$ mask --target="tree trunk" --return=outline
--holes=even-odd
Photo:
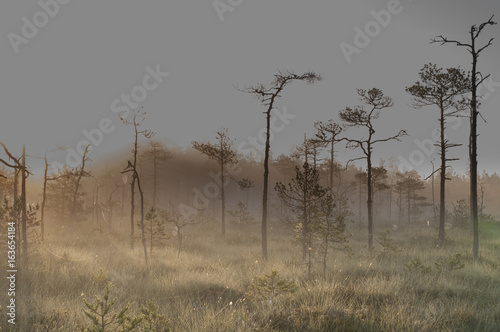
[[[178,225],[177,228],[178,232],[177,230],[178,244],[178,253],[177,258],[181,257],[180,256],[182,245],[182,239],[183,239],[181,231],[180,233],[180,228]]]
[[[363,221],[362,223],[362,181],[360,178],[359,185],[359,203],[358,212],[360,225],[362,225]]]
[[[261,227],[262,235],[262,255],[264,260],[268,260],[267,237],[267,212],[268,190],[269,164],[270,140],[270,125],[271,111],[273,106],[272,102],[266,114],[266,142],[265,146],[264,167],[264,182],[263,195],[262,218],[262,223]]]
[[[369,145],[368,149],[367,164],[367,188],[368,192],[367,196],[368,196],[367,200],[368,226],[368,243],[370,250],[373,246],[373,211],[372,188],[372,173],[371,154],[371,150],[370,152],[371,147]]]
[[[27,225],[26,202],[26,160],[25,145],[23,145],[22,165],[22,169],[21,178],[22,179],[21,186],[21,208],[22,218],[21,222],[22,232],[22,260],[25,271],[28,271],[28,253],[27,230]]]
[[[157,198],[156,196],[157,188],[157,161],[156,148],[153,148],[153,190],[153,202],[152,206],[155,207]]]
[[[225,203],[224,184],[224,160],[221,160],[221,166],[220,164],[221,172],[221,182],[220,186],[221,188],[221,207],[222,219],[221,217],[222,223],[222,236],[225,236],[226,229],[225,220]],[[221,147],[221,152],[222,150],[222,145]]]
[[[480,183],[480,189],[481,193],[479,207],[479,213],[480,221],[484,221],[484,190],[483,185],[484,184]]]
[[[309,279],[311,277],[312,261],[312,250],[310,247],[308,250],[308,275]]]
[[[407,199],[407,221],[409,225],[411,222],[411,190],[412,189],[408,188]]]
[[[307,261],[306,260],[307,254],[307,249],[308,245],[307,244],[308,228],[307,223],[308,225],[307,218],[307,204],[304,198],[303,207],[303,216],[302,235],[302,246],[303,262]]]
[[[401,226],[402,214],[402,189],[401,184],[399,188],[398,203],[399,212],[398,215],[398,222],[399,226]]]
[[[333,183],[334,165],[334,139],[333,137],[331,141],[330,160],[330,193],[332,196],[333,198]]]
[[[40,227],[41,225],[41,241],[44,242],[44,238],[45,230],[44,232],[45,226],[45,214],[46,196],[47,182],[48,164],[47,157],[45,153],[44,160],[45,164],[44,175],[43,191],[42,195],[41,214]]]
[[[150,222],[150,255],[152,258],[153,246],[153,239],[154,235],[153,224],[153,217],[151,217]]]
[[[325,235],[324,243],[325,249],[324,247],[323,260],[323,274],[325,278],[326,276],[327,261],[328,249],[329,242],[328,239],[328,235]],[[329,232],[329,229],[326,231]]]
[[[131,187],[131,207],[130,224],[130,228],[131,232],[130,235],[130,239],[131,249],[134,249],[134,233],[135,227],[134,223],[135,207],[135,194],[136,170],[137,160],[138,138],[138,133],[137,126],[135,123],[135,119],[134,121],[135,137],[133,155],[134,155],[133,164],[134,171],[132,176]]]
[[[20,243],[21,235],[19,221],[19,211],[17,210],[19,198],[18,190],[19,174],[20,170],[16,169],[14,169],[14,186],[13,190],[14,198],[13,202],[14,216],[14,220],[16,231],[16,243]],[[20,257],[20,246],[16,245],[15,249],[16,253],[16,257]]]
[[[440,180],[440,208],[439,219],[440,217],[439,225],[439,229],[438,246],[441,247],[444,245],[445,231],[445,192],[446,170],[446,155],[445,136],[444,132],[445,128],[444,119],[444,111],[441,106],[440,129],[441,129],[440,138],[441,159]]]
[[[125,190],[126,186],[124,183],[122,191],[122,200],[121,209],[120,220],[120,224],[123,224],[124,210],[125,194]]]
[[[435,192],[434,187],[435,189],[434,182],[434,176],[435,168],[434,170],[434,165],[432,162],[433,167],[432,172],[431,182],[432,190],[432,197],[433,215],[433,223],[435,223],[437,218],[436,212],[435,197]]]
[[[84,174],[85,164],[86,159],[90,145],[90,144],[86,146],[86,147],[82,157],[82,163],[80,171],[75,185],[75,189],[73,195],[72,205],[70,219],[70,223],[68,229],[69,232],[71,232],[71,229],[74,224],[75,213],[76,211],[77,196],[81,180]]]
[[[147,269],[148,267],[148,261],[147,248],[145,235],[144,222],[144,197],[143,192],[141,188],[139,176],[137,173],[136,169],[134,167],[134,172],[136,176],[137,180],[137,184],[140,195],[141,201],[141,235],[144,253],[145,259],[145,265]]]
[[[470,196],[471,204],[470,208],[473,231],[473,258],[476,262],[478,258],[479,246],[478,211],[477,182],[477,114],[478,116],[477,107],[477,59],[478,55],[475,50],[475,45],[473,39],[472,48],[473,61],[472,76],[472,102],[471,112],[470,147]],[[470,34],[473,34],[472,30]]]
[[[389,189],[388,192],[388,218],[391,223],[392,223],[392,198],[393,184],[391,179],[391,184]]]

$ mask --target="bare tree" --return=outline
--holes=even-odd
[[[216,139],[218,143],[202,143],[194,141],[192,142],[193,148],[217,162],[220,168],[220,181],[219,185],[221,190],[222,214],[222,235],[225,236],[225,196],[224,192],[225,180],[225,166],[238,163],[237,154],[232,147],[234,143],[229,137],[227,128],[221,128],[217,133]]]
[[[64,150],[64,148],[60,147],[57,148],[57,149],[45,152],[44,157],[44,178],[42,194],[41,213],[41,218],[40,222],[41,230],[41,242],[45,241],[44,240],[45,228],[45,210],[46,206],[47,188],[48,181],[56,180],[58,178],[53,176],[49,178],[48,176],[49,162],[48,164],[47,154],[53,152],[59,151],[60,150]]]
[[[125,117],[121,116],[120,118],[125,125],[130,125],[134,127],[134,146],[132,150],[133,158],[132,163],[132,168],[134,171],[132,172],[131,191],[131,202],[130,225],[130,239],[131,249],[134,249],[134,231],[135,227],[134,223],[135,207],[135,184],[137,179],[136,176],[137,172],[136,172],[138,152],[139,147],[138,143],[139,135],[141,135],[147,138],[151,138],[154,134],[154,132],[147,130],[139,130],[140,125],[141,126],[145,119],[146,112],[134,110],[131,115],[132,116],[131,120],[127,120]]]
[[[1,162],[6,166],[13,169],[13,175],[14,179],[13,188],[13,206],[14,208],[18,206],[18,180],[19,174],[23,168],[19,158],[15,158],[9,151],[6,146],[2,143],[0,143],[10,160],[11,160],[15,163],[11,164],[0,158],[0,162]],[[19,213],[15,212],[14,211],[13,220],[15,224],[17,241],[20,237],[19,224]],[[16,256],[19,256],[19,252],[20,250],[19,246],[16,246]]]
[[[280,72],[274,76],[274,79],[269,86],[263,84],[259,84],[239,91],[241,91],[254,95],[262,104],[266,109],[265,113],[266,117],[266,137],[264,161],[264,180],[262,214],[262,251],[263,257],[266,261],[268,257],[267,244],[267,214],[268,192],[269,166],[271,112],[275,107],[275,103],[278,98],[280,98],[283,90],[287,85],[295,81],[304,81],[309,84],[311,84],[322,80],[321,76],[313,72],[307,72],[301,75],[298,75],[290,71]]]
[[[100,220],[99,212],[100,208],[99,197],[99,192],[100,188],[104,187],[106,185],[102,183],[100,185],[98,181],[96,178],[94,185],[93,197],[92,198],[93,204],[92,202],[93,207],[92,216],[92,223],[96,222],[98,224],[98,228],[101,232],[102,230],[102,226]]]
[[[458,160],[458,158],[447,158],[447,151],[451,148],[460,146],[460,144],[451,143],[446,137],[445,132],[447,118],[466,108],[466,100],[462,96],[469,92],[471,84],[469,75],[459,68],[449,68],[445,71],[433,64],[426,64],[419,73],[420,79],[412,86],[405,89],[414,97],[411,106],[416,109],[420,109],[427,106],[437,106],[440,112],[439,121],[440,143],[434,145],[439,147],[441,166],[435,171],[440,171],[440,200],[438,246],[443,246],[445,235],[445,191],[446,171],[448,167],[447,162]]]
[[[111,231],[112,229],[113,211],[114,207],[117,203],[117,201],[113,200],[113,197],[114,193],[121,187],[117,184],[115,184],[115,186],[111,192],[110,192],[107,200],[106,209],[108,210],[107,217],[108,220],[107,221],[109,230]]]
[[[20,199],[21,211],[21,233],[22,251],[21,260],[26,270],[28,270],[28,251],[27,228],[27,220],[28,218],[26,208],[26,177],[32,173],[28,171],[26,164],[26,154],[25,145],[23,145],[23,153],[21,158],[16,158],[12,155],[4,144],[0,143],[10,160],[14,161],[14,164],[7,163],[4,159],[0,158],[0,162],[6,166],[10,168],[14,169],[16,176],[14,187],[15,187],[15,195],[17,195],[17,171],[21,171],[21,195]],[[15,209],[18,202],[16,196],[14,199],[14,207]],[[20,229],[17,225],[17,219],[16,221],[16,228]]]
[[[394,106],[391,98],[384,95],[382,91],[376,88],[368,90],[360,89],[356,90],[361,100],[370,109],[365,111],[364,106],[356,106],[353,108],[348,107],[340,111],[339,115],[346,127],[363,127],[367,129],[368,133],[367,137],[358,139],[350,138],[344,138],[347,142],[346,147],[351,148],[358,148],[362,150],[364,156],[354,160],[366,159],[367,163],[367,185],[368,197],[367,202],[368,224],[368,244],[371,249],[373,245],[373,208],[372,167],[373,148],[376,144],[393,140],[400,141],[400,137],[407,135],[406,130],[400,130],[396,135],[380,139],[374,139],[375,130],[373,126],[373,121],[379,118],[381,110]]]
[[[85,167],[86,161],[90,160],[88,156],[90,152],[91,143],[90,145],[89,143],[86,147],[82,156],[81,166],[80,166],[79,170],[75,171],[76,181],[72,199],[72,205],[70,217],[70,226],[67,230],[71,230],[71,225],[75,224],[74,223],[75,214],[77,202],[77,198],[78,192],[80,185],[81,180],[84,176],[86,177],[91,176],[89,172],[85,171]]]
[[[477,93],[480,85],[491,75],[484,76],[477,70],[479,55],[488,47],[492,45],[493,37],[483,46],[476,45],[477,40],[484,28],[489,25],[498,24],[492,20],[494,16],[492,15],[488,21],[482,23],[478,26],[473,24],[469,31],[470,39],[470,43],[463,43],[459,41],[450,39],[441,35],[433,39],[430,43],[439,43],[442,45],[450,43],[460,47],[464,47],[468,50],[472,57],[472,83],[471,90],[472,94],[470,106],[470,125],[469,148],[470,176],[470,190],[471,216],[473,228],[473,256],[474,260],[478,260],[479,245],[478,209],[477,176],[477,120],[479,113],[478,109],[479,105]]]
[[[42,196],[41,213],[41,239],[42,243],[44,240],[44,236],[45,232],[44,233],[45,225],[45,216],[46,196],[48,177],[48,170],[49,166],[47,158],[47,151],[44,155],[44,162],[45,166],[44,171],[44,179]]]
[[[183,235],[182,231],[184,227],[197,224],[199,222],[195,222],[188,220],[187,221],[175,206],[171,205],[171,210],[165,210],[161,209],[159,212],[160,216],[166,221],[174,224],[173,235],[177,236],[178,244],[178,251],[177,258],[179,258],[181,253],[182,245]]]

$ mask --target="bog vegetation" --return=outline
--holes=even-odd
[[[179,148],[153,138],[155,133],[145,128],[147,115],[141,108],[119,116],[130,131],[132,150],[109,161],[92,164],[90,143],[83,149],[79,166],[51,168],[49,160],[62,149],[45,152],[43,178],[29,167],[30,154],[10,151],[4,143],[0,160],[0,228],[10,241],[0,241],[2,257],[15,257],[0,261],[4,271],[16,269],[15,324],[0,319],[4,331],[480,331],[500,331],[500,229],[498,199],[500,175],[477,172],[476,126],[479,106],[477,88],[486,78],[476,68],[479,54],[491,45],[491,40],[477,50],[476,39],[485,27],[496,24],[491,19],[471,29],[471,45],[438,36],[434,41],[471,48],[474,69],[469,74],[458,68],[441,69],[430,63],[420,71],[420,80],[405,90],[412,95],[414,108],[433,107],[439,112],[439,146],[440,166],[429,175],[399,168],[395,159],[378,160],[379,147],[402,140],[409,134],[401,127],[390,133],[380,133],[378,125],[394,101],[379,88],[357,89],[358,102],[339,111],[338,118],[314,123],[315,136],[306,137],[288,153],[273,157],[271,148],[272,112],[289,84],[319,84],[324,77],[312,71],[298,75],[291,71],[279,71],[271,82],[237,90],[253,95],[264,107],[265,123],[262,151],[255,149],[245,154],[235,149],[230,128],[219,128],[212,142],[192,142],[191,148]],[[460,142],[450,142],[445,133],[447,120],[457,115],[470,117],[469,158],[470,171],[468,177],[454,172],[450,162],[458,160],[449,154]],[[348,148],[359,152],[358,158],[342,162],[338,156]],[[5,318],[9,310],[1,300],[0,315]],[[0,287],[7,290],[12,281],[3,278]],[[435,174],[439,174],[439,189],[435,182]]]

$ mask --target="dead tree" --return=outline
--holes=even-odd
[[[225,180],[225,166],[238,163],[237,154],[232,147],[234,142],[228,137],[228,128],[221,128],[217,133],[216,139],[218,143],[202,143],[194,141],[192,142],[193,148],[217,162],[220,168],[220,181],[219,185],[221,190],[222,214],[222,235],[225,236],[225,196],[224,192]]]
[[[372,167],[373,149],[376,144],[393,140],[400,141],[400,137],[407,135],[406,130],[400,130],[396,135],[380,139],[374,139],[375,130],[373,126],[373,121],[379,118],[381,110],[394,106],[391,98],[384,95],[382,91],[376,88],[368,90],[358,89],[357,92],[361,101],[370,109],[365,111],[364,106],[356,106],[353,108],[348,107],[338,113],[340,117],[346,127],[362,127],[366,128],[368,132],[366,138],[363,137],[359,139],[351,138],[342,138],[347,141],[346,148],[360,148],[365,156],[353,160],[367,159],[367,192],[368,234],[368,244],[371,249],[373,245],[373,202],[372,198],[373,194],[372,181]]]
[[[4,144],[0,143],[10,160],[11,160],[15,163],[11,164],[0,158],[0,162],[6,166],[10,168],[14,169],[15,173],[15,196],[17,196],[17,172],[20,171],[21,173],[21,202],[20,200],[21,208],[21,234],[22,250],[21,261],[27,271],[28,269],[28,253],[27,228],[26,195],[26,179],[29,174],[32,174],[27,170],[26,163],[26,158],[25,147],[23,144],[23,153],[21,158],[16,158],[12,155]],[[14,208],[16,207],[18,202],[16,197],[14,197]],[[18,225],[16,219],[16,228],[19,229]],[[18,160],[21,159],[21,162]],[[19,237],[19,233],[17,236]]]
[[[112,230],[113,210],[114,207],[117,202],[113,200],[113,194],[121,187],[118,185],[116,183],[114,189],[110,192],[107,201],[107,206],[108,212],[107,216],[108,222],[107,220],[109,230],[111,231]]]
[[[91,143],[90,145],[89,143],[86,147],[84,152],[82,156],[82,160],[81,165],[79,170],[74,172],[75,175],[77,180],[76,181],[72,199],[72,205],[70,217],[70,227],[68,228],[69,232],[71,229],[71,225],[73,225],[75,221],[74,221],[77,202],[77,198],[78,192],[80,185],[81,180],[84,176],[86,177],[91,176],[89,172],[85,171],[85,167],[86,161],[89,161],[88,155],[90,152]]]
[[[198,224],[200,222],[194,222],[184,218],[182,213],[171,203],[171,210],[162,210],[164,209],[159,210],[159,214],[165,221],[174,225],[172,232],[173,235],[177,237],[178,249],[177,258],[180,258],[181,248],[182,250],[183,233],[182,231],[186,226]]]
[[[49,152],[53,152],[64,149],[62,148],[58,148],[58,149],[45,152],[44,157],[44,178],[42,195],[41,212],[41,218],[40,222],[41,230],[41,242],[45,241],[44,240],[45,228],[45,211],[46,203],[47,191],[47,187],[48,181],[54,180],[58,178],[54,177],[49,178],[48,176],[49,162],[48,164],[47,153]]]
[[[264,161],[264,184],[263,193],[262,216],[262,251],[263,257],[266,261],[268,257],[267,244],[267,214],[268,192],[269,166],[271,118],[271,112],[275,107],[276,100],[281,97],[281,94],[284,88],[289,84],[295,81],[304,81],[309,84],[311,84],[322,80],[321,76],[313,72],[308,72],[301,75],[298,75],[290,71],[280,72],[274,76],[274,79],[269,86],[262,84],[258,84],[249,88],[244,89],[240,91],[254,95],[262,104],[267,109],[264,113],[266,117],[266,137]]]
[[[125,125],[130,125],[134,127],[134,146],[132,150],[133,158],[131,163],[135,171],[137,164],[137,159],[139,146],[138,143],[139,135],[142,135],[146,138],[151,138],[154,134],[154,132],[148,130],[144,130],[140,131],[139,128],[141,126],[145,119],[146,112],[142,111],[138,111],[134,110],[131,115],[133,119],[128,120],[123,116],[119,117]],[[132,174],[131,189],[131,203],[130,226],[130,241],[131,249],[134,249],[134,231],[135,227],[134,223],[135,207],[135,184],[137,179],[136,176],[137,172],[134,171]]]
[[[48,175],[48,170],[49,166],[47,158],[47,151],[44,155],[44,162],[45,166],[44,171],[44,176],[43,191],[42,195],[41,214],[41,242],[44,242],[45,226],[45,216],[46,196],[47,189]]]
[[[430,43],[439,43],[442,45],[450,43],[460,47],[464,47],[468,50],[472,57],[472,78],[471,91],[472,95],[470,105],[470,125],[469,148],[470,178],[470,207],[473,230],[473,256],[474,260],[478,260],[479,245],[478,210],[477,175],[477,120],[479,113],[478,109],[479,105],[477,93],[480,85],[491,75],[484,76],[477,70],[479,55],[488,47],[492,45],[493,37],[483,46],[476,45],[477,39],[485,27],[489,25],[497,24],[493,20],[493,14],[489,20],[479,25],[472,25],[469,31],[470,39],[470,43],[463,43],[459,41],[450,39],[441,35],[433,39]]]
[[[11,154],[3,143],[0,143],[4,149],[5,153],[8,155],[9,159],[13,160],[14,164],[10,164],[4,160],[0,158],[0,162],[1,162],[6,166],[13,169],[13,175],[14,179],[13,188],[13,206],[16,207],[18,206],[18,189],[19,175],[22,168],[20,161],[21,158],[16,158]],[[19,213],[15,212],[13,218],[15,224],[17,241],[20,237],[19,236],[20,231],[19,230]],[[16,256],[20,256],[19,254],[20,250],[19,246],[16,246]]]

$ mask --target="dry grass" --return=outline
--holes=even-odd
[[[32,254],[29,278],[26,274],[17,282],[24,292],[18,296],[18,331],[78,331],[90,324],[83,313],[83,298],[92,300],[95,295],[101,295],[108,281],[114,286],[112,297],[118,297],[117,308],[130,304],[130,315],[139,316],[139,305],[149,299],[158,305],[160,313],[169,318],[173,331],[500,331],[500,223],[482,224],[481,259],[476,264],[470,259],[471,237],[467,230],[450,229],[445,249],[434,248],[436,230],[429,228],[405,227],[391,233],[392,238],[401,241],[401,251],[383,254],[366,250],[366,230],[352,227],[349,231],[354,233],[351,243],[354,253],[353,257],[332,253],[328,272],[325,277],[318,262],[312,278],[307,278],[306,268],[301,263],[299,246],[295,245],[285,230],[275,226],[270,232],[270,261],[261,261],[259,228],[230,229],[225,239],[218,236],[218,226],[203,225],[189,229],[181,256],[177,259],[175,241],[165,248],[158,248],[153,254],[150,271],[145,273],[141,248],[138,242],[134,251],[130,250],[126,236],[80,232],[81,238],[68,242],[55,235],[50,236],[44,246],[38,245]],[[249,299],[246,293],[251,280],[276,268],[282,278],[296,282],[299,289],[295,292],[262,301]],[[439,271],[434,267],[437,261],[449,262],[459,252],[463,257],[464,268]],[[404,269],[416,257],[429,272],[422,268]],[[6,330],[4,313],[2,313],[2,331]],[[4,278],[0,287],[8,289]]]

